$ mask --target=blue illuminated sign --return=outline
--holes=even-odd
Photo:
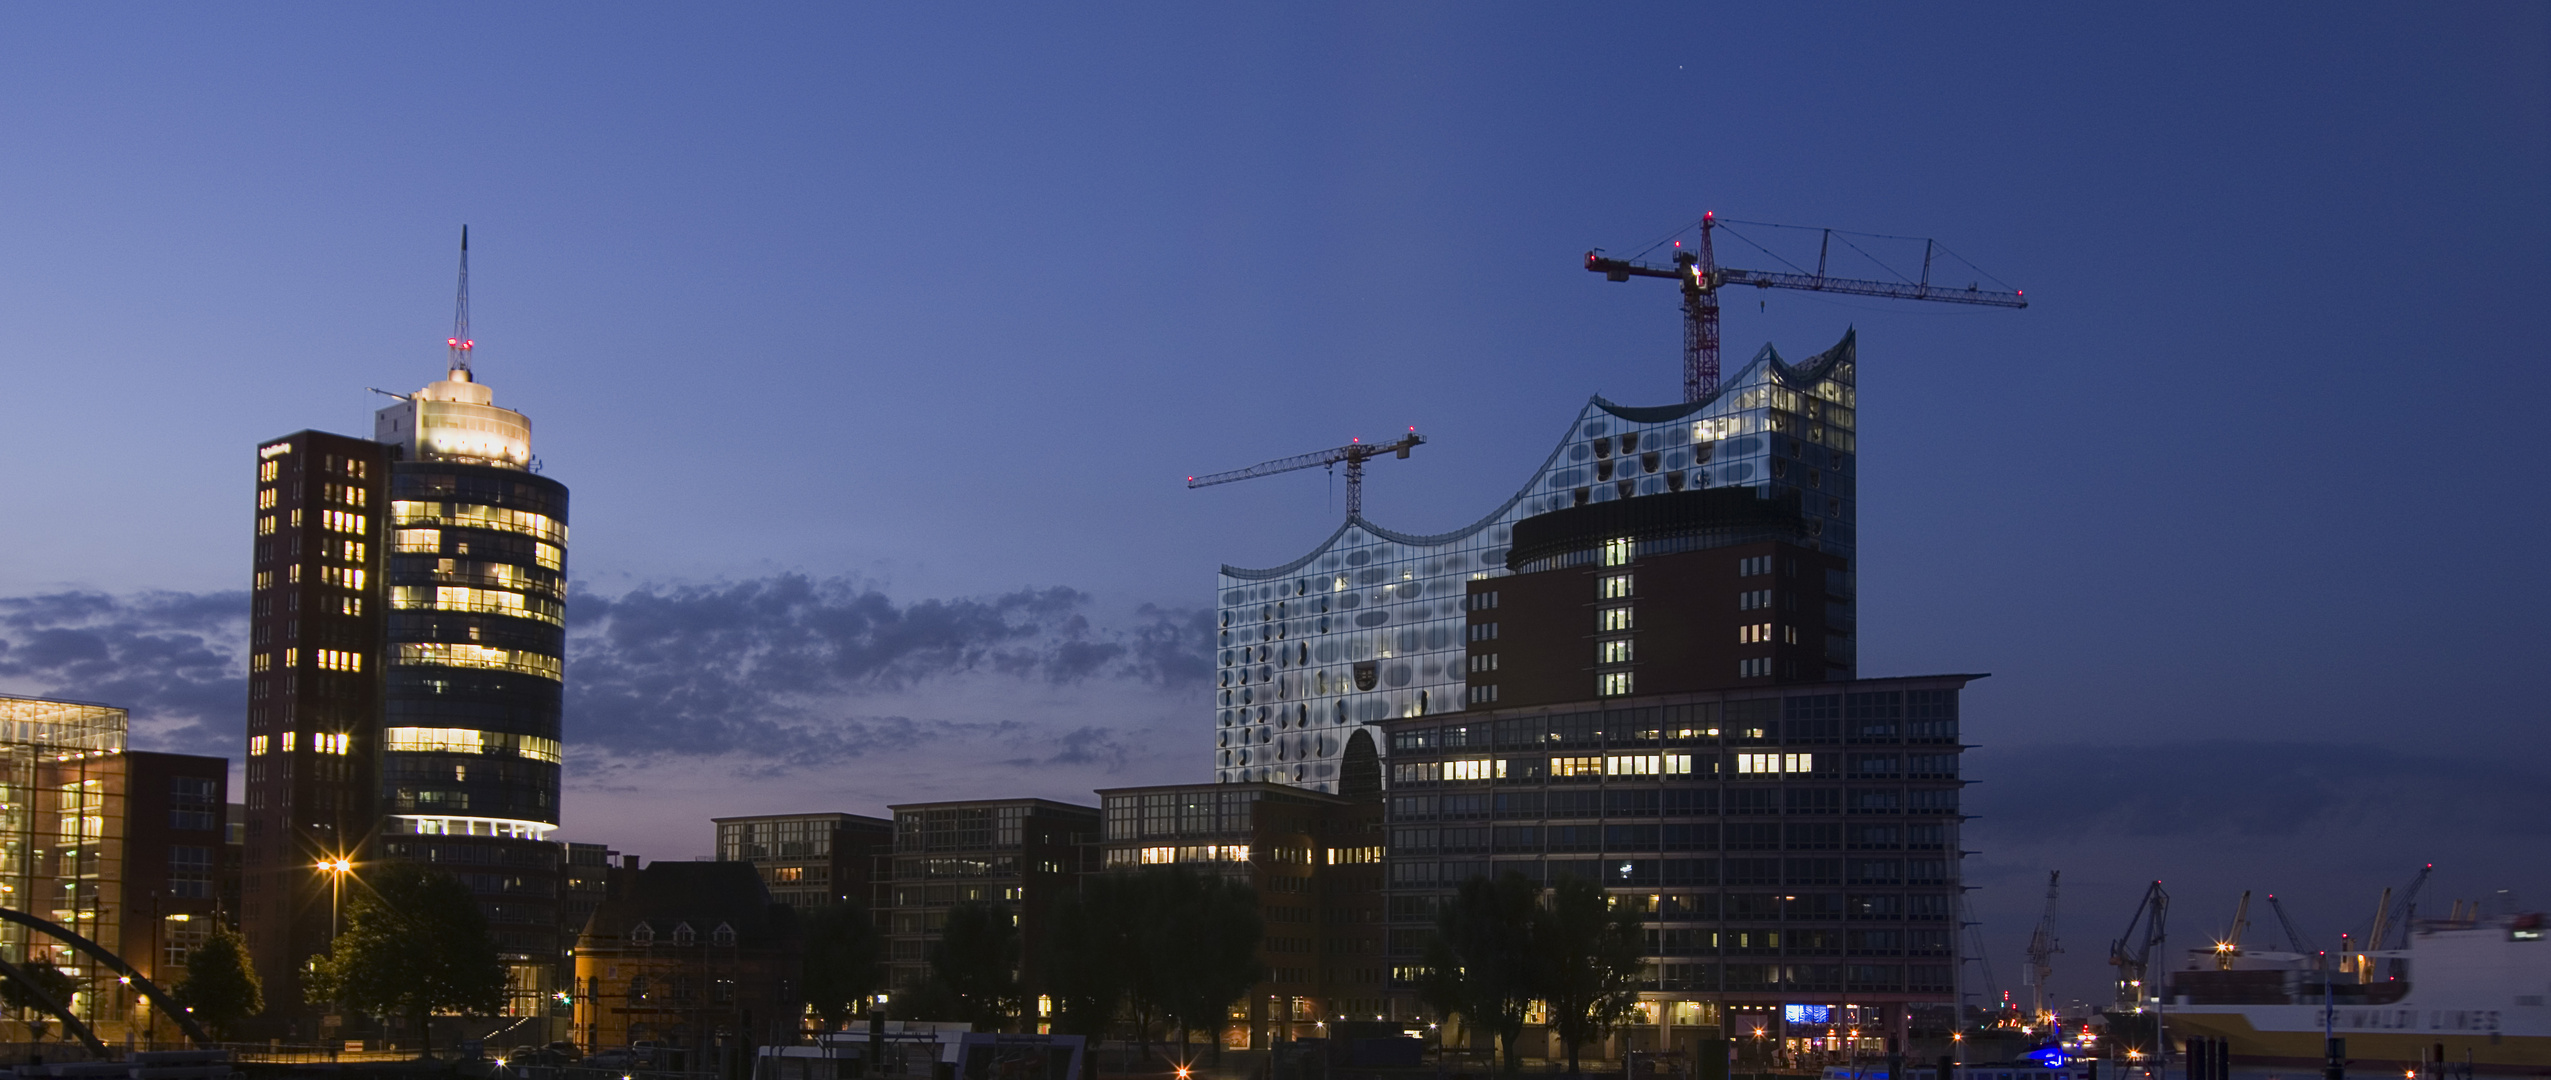
[[[1793,1005],[1784,1006],[1784,1016],[1787,1023],[1818,1025],[1831,1023],[1832,1007],[1825,1005]]]

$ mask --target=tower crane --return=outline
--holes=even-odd
[[[1366,461],[1386,455],[1407,460],[1412,449],[1426,441],[1412,426],[1407,434],[1395,442],[1384,444],[1363,444],[1358,440],[1336,448],[1269,461],[1241,469],[1187,478],[1187,486],[1191,489],[1316,467],[1334,467],[1342,462],[1346,467],[1347,489],[1347,512],[1350,518],[1360,516],[1363,469]]]
[[[2166,920],[2170,897],[2157,879],[2151,884],[2119,938],[2112,942],[2110,963],[2118,968],[2118,1005],[2140,1011],[2154,960],[2166,937]],[[2135,931],[2140,924],[2144,933],[2138,938]],[[2157,996],[2159,987],[2148,988]]]
[[[2026,982],[2031,992],[2032,1017],[2041,1022],[2050,1016],[2047,1004],[2047,984],[2053,972],[2053,956],[2062,952],[2057,935],[2057,906],[2060,871],[2050,871],[2042,917],[2030,937],[2027,950]]]
[[[2248,914],[2252,894],[2250,890],[2245,890],[2238,901],[2235,917],[2226,938],[2215,944],[2215,960],[2218,970],[2232,970],[2235,960],[2240,953],[2242,939],[2248,926]]]
[[[1624,282],[1635,276],[1679,281],[1685,318],[1684,391],[1686,403],[1705,400],[1716,393],[1720,377],[1719,292],[1727,286],[1748,285],[1762,289],[1779,288],[1897,299],[1924,300],[2025,309],[2023,290],[1983,290],[1973,283],[1963,289],[1935,286],[1930,280],[1934,256],[1943,251],[1934,240],[1925,239],[1923,266],[1918,280],[1888,281],[1828,276],[1826,258],[1836,231],[1825,228],[1815,270],[1763,271],[1718,266],[1714,256],[1713,231],[1728,228],[1709,211],[1698,223],[1700,234],[1697,250],[1682,249],[1678,240],[1671,265],[1610,258],[1600,248],[1588,251],[1583,259],[1586,271],[1603,273],[1609,281]]]

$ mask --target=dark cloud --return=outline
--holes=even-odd
[[[118,705],[133,712],[133,744],[144,748],[228,756],[236,752],[241,738],[246,690],[243,657],[249,600],[245,592],[188,593],[152,592],[123,595],[77,591],[0,599],[0,678],[24,692]]]
[[[568,726],[571,744],[635,757],[724,753],[805,766],[956,735],[998,735],[983,725],[943,725],[858,717],[842,708],[864,694],[915,689],[935,681],[988,675],[1049,686],[1115,678],[1166,686],[1201,685],[1208,672],[1209,616],[1146,606],[1132,631],[1108,631],[1094,625],[1086,612],[1091,597],[1070,588],[1029,589],[985,598],[937,599],[899,604],[874,588],[849,580],[780,575],[713,585],[641,588],[612,599],[580,595],[571,603]],[[1124,749],[1086,727],[1058,738],[1048,760],[1082,764],[1121,760]]]
[[[1112,727],[1082,726],[1060,733],[1032,721],[918,720],[902,715],[867,715],[854,707],[862,696],[922,689],[934,683],[988,679],[1028,687],[1115,682],[1166,689],[1201,687],[1211,674],[1209,612],[1144,606],[1129,629],[1101,627],[1091,618],[1092,597],[1067,586],[1024,590],[988,597],[899,602],[859,582],[787,574],[711,585],[642,587],[614,597],[579,592],[571,602],[566,730],[571,746],[618,757],[731,756],[763,768],[790,768],[955,739],[991,739],[1031,762],[1116,766],[1129,753]],[[0,599],[0,680],[19,692],[110,703],[132,709],[137,747],[235,755],[243,732],[248,597],[244,592],[115,594],[75,591]]]

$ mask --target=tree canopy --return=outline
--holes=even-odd
[[[72,978],[48,960],[34,960],[20,966],[28,981],[22,982],[14,978],[0,979],[0,1002],[40,1023],[52,1021],[56,1015],[44,1004],[47,997],[56,1005],[69,1007],[76,987]]]
[[[1190,1033],[1220,1034],[1230,1006],[1266,975],[1256,954],[1264,934],[1255,891],[1239,881],[1181,866],[1158,866],[1134,872],[1119,871],[1084,878],[1080,891],[1059,901],[1053,910],[1042,967],[1045,991],[1056,999],[1059,1031],[1101,1035],[1120,1014],[1130,1016],[1147,1052],[1156,1022],[1176,1024],[1186,1060]]]
[[[1538,958],[1539,886],[1516,872],[1495,877],[1467,879],[1438,911],[1435,929],[1426,946],[1420,994],[1441,1015],[1460,1016],[1467,1025],[1496,1036],[1506,1072],[1520,1068],[1519,1039],[1529,1005],[1539,996],[1542,965]]]
[[[401,862],[372,866],[357,878],[362,887],[349,905],[345,925],[325,955],[318,957],[304,989],[312,1004],[339,1003],[362,1012],[409,1015],[421,1048],[427,1044],[430,1017],[438,1012],[494,1013],[503,1006],[507,975],[479,905],[467,887],[448,872]]]
[[[241,1022],[262,1012],[265,1006],[260,981],[248,957],[243,938],[216,918],[205,941],[188,955],[184,978],[170,993],[217,1039],[233,1039]]]
[[[1572,877],[1559,879],[1536,915],[1533,939],[1537,996],[1548,1007],[1551,1025],[1566,1048],[1569,1074],[1579,1074],[1579,1049],[1628,1017],[1636,1004],[1644,941],[1642,926],[1634,912],[1615,910],[1603,890],[1590,881]]]
[[[1002,1031],[1018,1013],[1021,1000],[1018,972],[1021,955],[1021,941],[1015,914],[1007,905],[971,902],[950,907],[941,937],[928,951],[932,982],[952,998],[960,1019],[970,1021],[978,1031]]]
[[[868,907],[855,899],[812,911],[806,916],[803,991],[807,1004],[815,1010],[828,1028],[838,1030],[857,1015],[861,1004],[883,987],[885,944]]]

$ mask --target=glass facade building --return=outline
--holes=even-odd
[[[1855,342],[1849,334],[1835,347],[1792,366],[1767,345],[1713,397],[1700,402],[1642,409],[1591,399],[1529,482],[1502,506],[1465,529],[1431,536],[1395,532],[1354,516],[1302,558],[1268,569],[1221,568],[1217,606],[1216,778],[1223,782],[1268,781],[1351,795],[1379,788],[1378,765],[1389,754],[1372,727],[1387,720],[1455,713],[1491,704],[1468,701],[1471,622],[1465,610],[1473,582],[1508,576],[1517,523],[1542,514],[1671,493],[1739,487],[1796,512],[1798,542],[1848,563],[1855,551]],[[1829,603],[1821,669],[1797,677],[1850,680],[1856,668],[1853,599],[1845,587]]]
[[[387,513],[386,609],[376,792],[383,855],[450,868],[478,896],[511,971],[511,1013],[536,1016],[545,1010],[566,944],[559,935],[560,851],[548,840],[559,819],[569,490],[561,483],[530,471],[529,420],[492,404],[492,394],[464,368],[454,368],[449,377],[376,414],[376,438],[391,456]]]

